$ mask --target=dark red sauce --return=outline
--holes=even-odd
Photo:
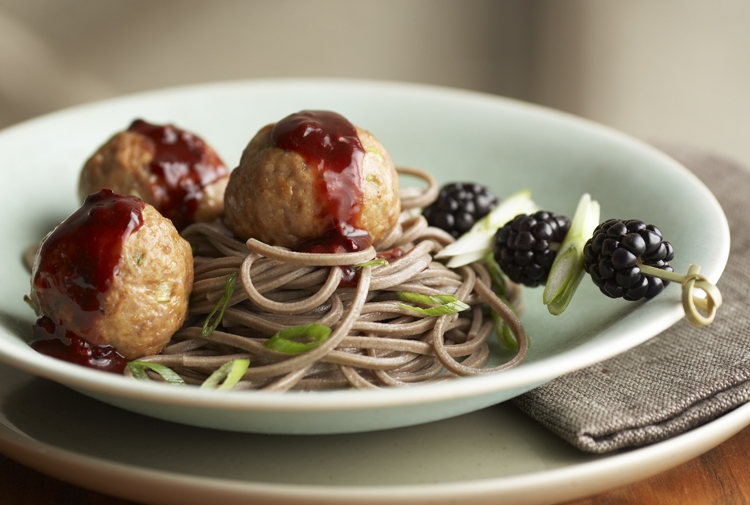
[[[393,248],[381,252],[377,254],[378,258],[386,259],[389,263],[404,256],[405,253],[403,249],[397,247]]]
[[[331,228],[322,236],[308,241],[299,247],[299,251],[319,253],[352,252],[370,247],[370,237],[360,224],[362,203],[361,180],[361,166],[365,153],[354,126],[340,114],[327,111],[302,111],[290,115],[275,124],[271,133],[272,144],[276,147],[299,153],[311,167],[315,167],[319,173],[317,192],[324,216],[331,219]]]
[[[53,320],[46,316],[42,316],[34,326],[35,339],[31,345],[36,351],[55,358],[91,368],[113,373],[122,374],[128,361],[111,346],[107,345],[94,345],[78,335],[55,324]]]
[[[157,201],[155,206],[162,215],[170,219],[179,231],[193,222],[202,194],[203,188],[228,174],[228,170],[216,153],[205,144],[203,140],[193,134],[170,125],[153,125],[139,119],[131,124],[127,131],[138,133],[148,138],[154,143],[155,153],[149,168],[158,179],[151,187]]]
[[[330,230],[323,235],[319,237],[305,241],[297,249],[302,252],[313,253],[324,253],[328,254],[352,252],[363,250],[370,246],[370,237],[368,232],[354,228],[346,227],[337,227]]]
[[[94,350],[99,336],[96,332],[97,323],[104,313],[103,302],[112,280],[119,270],[125,240],[143,225],[142,211],[145,202],[135,197],[118,195],[109,190],[102,190],[87,197],[83,205],[51,233],[42,244],[37,265],[32,281],[43,312],[53,312],[61,317],[57,320],[42,317],[35,325],[34,329],[37,340],[31,346],[39,351],[51,355],[69,352],[60,350],[60,346],[87,347],[77,343],[78,339],[84,340],[93,356],[109,352],[105,349]],[[80,353],[71,347],[69,360],[78,362]],[[87,366],[98,368],[99,357],[92,357]],[[45,340],[55,339],[61,343],[41,343]]]
[[[339,283],[339,287],[356,287],[360,276],[361,268],[357,268],[348,266],[342,266],[342,278]],[[386,261],[391,262],[402,257],[405,253],[401,248],[393,248],[377,254],[377,258],[385,259]]]

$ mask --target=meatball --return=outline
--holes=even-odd
[[[375,243],[396,224],[400,213],[398,178],[393,162],[382,144],[369,132],[356,127],[337,113],[322,111],[302,111],[262,128],[249,143],[243,153],[239,166],[232,173],[225,195],[225,222],[232,231],[243,239],[255,238],[269,244],[295,249],[306,249],[304,244],[322,237],[342,237],[363,246]],[[357,250],[356,244],[342,249]],[[369,236],[369,241],[357,240]]]
[[[39,340],[57,338],[64,341],[79,337],[92,346],[110,346],[128,360],[159,352],[183,323],[187,314],[188,297],[193,281],[193,264],[191,248],[187,241],[181,238],[172,223],[153,208],[136,197],[119,195],[106,189],[88,196],[80,208],[44,238],[36,255],[32,272],[30,301],[40,319],[35,326],[35,334]]]
[[[222,215],[224,207],[223,200],[225,188],[229,179],[229,171],[214,150],[197,136],[171,125],[153,125],[141,120],[135,120],[127,130],[116,134],[93,154],[84,164],[79,181],[79,196],[82,202],[89,194],[102,189],[109,189],[120,194],[131,194],[137,196],[155,207],[161,214],[170,219],[179,230],[196,221],[211,221]]]

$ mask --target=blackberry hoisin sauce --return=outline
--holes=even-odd
[[[318,181],[318,198],[326,214],[332,217],[332,227],[320,237],[305,241],[298,249],[302,252],[315,253],[332,253],[353,252],[365,249],[371,246],[369,233],[361,227],[359,220],[362,208],[361,167],[365,152],[354,126],[340,114],[327,111],[303,111],[286,117],[274,125],[271,135],[273,146],[296,152],[302,156],[308,164],[317,168],[322,176]],[[360,269],[341,266],[343,276],[339,286],[352,287],[358,283]],[[401,249],[395,248],[376,255],[390,262],[404,255]]]
[[[290,115],[275,124],[271,133],[271,142],[275,147],[299,153],[309,166],[317,168],[321,176],[317,180],[317,196],[322,208],[322,213],[331,217],[331,228],[323,236],[306,241],[298,249],[303,252],[316,253],[330,253],[353,252],[365,249],[371,245],[369,233],[360,226],[360,218],[362,206],[361,167],[365,152],[354,126],[341,115],[328,111],[302,111]]]
[[[172,125],[154,125],[139,119],[130,124],[128,131],[140,134],[148,138],[153,142],[155,149],[154,156],[150,163],[149,169],[157,178],[151,190],[157,200],[155,206],[163,216],[171,220],[177,229],[181,230],[194,221],[196,211],[200,202],[203,188],[228,174],[228,170],[216,153],[206,145],[202,139]]]
[[[109,190],[102,190],[88,196],[82,206],[51,233],[44,242],[39,253],[39,261],[32,282],[42,307],[58,307],[55,312],[64,316],[66,320],[54,320],[46,315],[39,318],[33,327],[35,339],[30,346],[40,353],[88,367],[121,374],[127,361],[110,345],[97,345],[86,340],[89,335],[95,341],[99,321],[104,313],[103,303],[121,261],[123,245],[129,236],[143,225],[142,211],[145,203],[136,197],[118,195]],[[73,324],[78,333],[72,331],[66,325],[66,321]]]

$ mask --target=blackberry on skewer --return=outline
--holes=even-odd
[[[546,211],[538,211],[531,215],[523,214],[519,215],[498,230],[495,236],[493,251],[495,260],[506,275],[513,281],[530,287],[534,287],[545,283],[555,257],[556,252],[566,235],[570,227],[570,221],[567,217]]]
[[[584,247],[584,267],[603,294],[613,298],[621,297],[627,300],[634,301],[644,298],[650,299],[662,292],[668,281],[663,281],[661,278],[643,274],[640,266],[645,265],[666,271],[674,271],[668,263],[675,257],[672,245],[663,239],[662,233],[656,226],[637,220],[628,220],[610,219],[600,224]]]
[[[430,225],[442,229],[457,238],[469,231],[476,222],[488,214],[499,202],[498,198],[487,187],[472,183],[451,183],[442,187],[436,200],[423,210],[423,214]]]

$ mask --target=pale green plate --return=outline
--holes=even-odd
[[[245,144],[261,126],[302,109],[329,109],[341,113],[357,125],[374,133],[384,144],[397,164],[430,170],[441,181],[476,181],[491,186],[501,198],[526,187],[542,208],[571,216],[582,193],[588,192],[602,204],[602,218],[636,218],[658,225],[676,249],[675,270],[685,272],[689,263],[702,265],[702,273],[715,283],[725,266],[729,249],[729,233],[724,214],[711,193],[681,165],[647,145],[596,124],[536,106],[477,93],[394,83],[324,80],[273,80],[216,84],[148,93],[74,108],[15,126],[0,133],[0,158],[3,162],[0,224],[4,237],[0,247],[0,360],[25,371],[56,381],[100,400],[147,415],[193,425],[239,431],[300,434],[356,432],[412,425],[451,417],[502,402],[565,373],[608,358],[650,338],[682,318],[678,288],[673,286],[647,304],[606,299],[587,278],[567,311],[560,318],[549,315],[541,302],[541,289],[526,289],[524,295],[526,310],[522,318],[532,343],[527,359],[521,366],[502,373],[410,388],[281,394],[254,392],[219,393],[140,382],[75,366],[37,354],[26,345],[34,315],[21,299],[28,290],[28,275],[21,262],[22,252],[76,208],[77,175],[85,159],[109,137],[138,117],[154,122],[171,122],[197,133],[214,146],[229,165],[235,165]]]

